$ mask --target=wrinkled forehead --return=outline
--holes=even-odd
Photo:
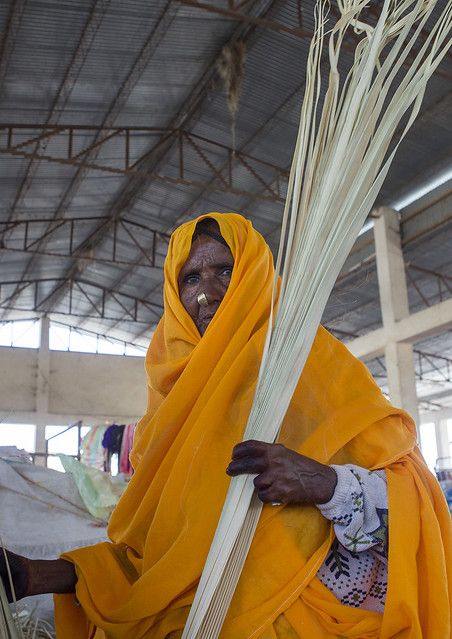
[[[197,268],[228,265],[233,266],[234,259],[228,245],[206,234],[203,234],[193,238],[190,250],[186,260],[182,265],[179,272],[179,278],[193,268]]]
[[[226,241],[222,235],[219,225],[215,219],[209,218],[204,218],[197,223],[192,236],[192,244],[197,239],[201,237],[208,237],[212,239],[226,247],[230,250],[228,243]]]

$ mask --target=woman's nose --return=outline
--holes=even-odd
[[[208,303],[221,302],[225,294],[226,290],[222,283],[218,281],[216,277],[210,277],[205,279],[202,283],[202,292],[204,292],[207,297]]]

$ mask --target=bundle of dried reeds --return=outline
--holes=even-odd
[[[36,608],[31,611],[11,612],[11,604],[9,604],[5,588],[1,578],[0,579],[0,639],[55,639],[53,627],[47,622],[39,618]],[[8,575],[8,583],[13,599],[13,607],[15,608],[17,603],[7,553],[0,539],[0,551],[3,555],[4,561]]]
[[[374,27],[366,22],[363,13],[370,0],[338,0],[341,17],[327,35],[326,24],[329,2],[318,0],[316,7],[316,29],[309,51],[306,86],[283,220],[280,249],[277,261],[277,275],[281,274],[282,282],[277,312],[273,327],[271,318],[255,397],[244,438],[273,442],[276,437],[309,352],[328,297],[343,263],[372,207],[398,146],[417,115],[428,80],[451,45],[452,5],[450,0],[417,49],[413,48],[437,4],[436,0],[378,0],[379,17]],[[243,475],[233,479],[182,638],[213,639],[218,636],[244,562],[262,507],[254,492],[253,475]],[[339,62],[345,39],[350,30],[361,36],[356,47],[352,69],[341,79]],[[321,76],[322,54],[327,37],[330,72],[326,82]],[[404,115],[407,119],[400,136],[397,130]],[[322,103],[324,84],[326,92]]]
[[[52,625],[39,617],[36,607],[35,609],[28,611],[24,610],[17,614],[17,620],[21,633],[20,637],[24,639],[55,639],[55,633]]]
[[[20,627],[15,617],[13,617],[2,580],[0,578],[0,637],[3,639],[23,639]],[[3,553],[8,574],[9,582],[14,597],[14,591],[11,573],[10,574],[8,559],[3,546],[0,551]]]

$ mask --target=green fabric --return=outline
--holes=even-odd
[[[71,474],[79,491],[82,500],[90,514],[103,521],[107,522],[113,509],[127,486],[127,482],[119,478],[113,477],[103,471],[87,466],[70,456],[62,454],[59,457],[65,471]]]

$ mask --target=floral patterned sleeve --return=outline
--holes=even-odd
[[[316,505],[325,517],[333,522],[337,541],[352,554],[370,550],[376,553],[382,558],[387,558],[388,540],[388,502],[386,476],[384,470],[371,471],[355,465],[332,465],[338,476],[336,488],[332,498],[328,503]]]

